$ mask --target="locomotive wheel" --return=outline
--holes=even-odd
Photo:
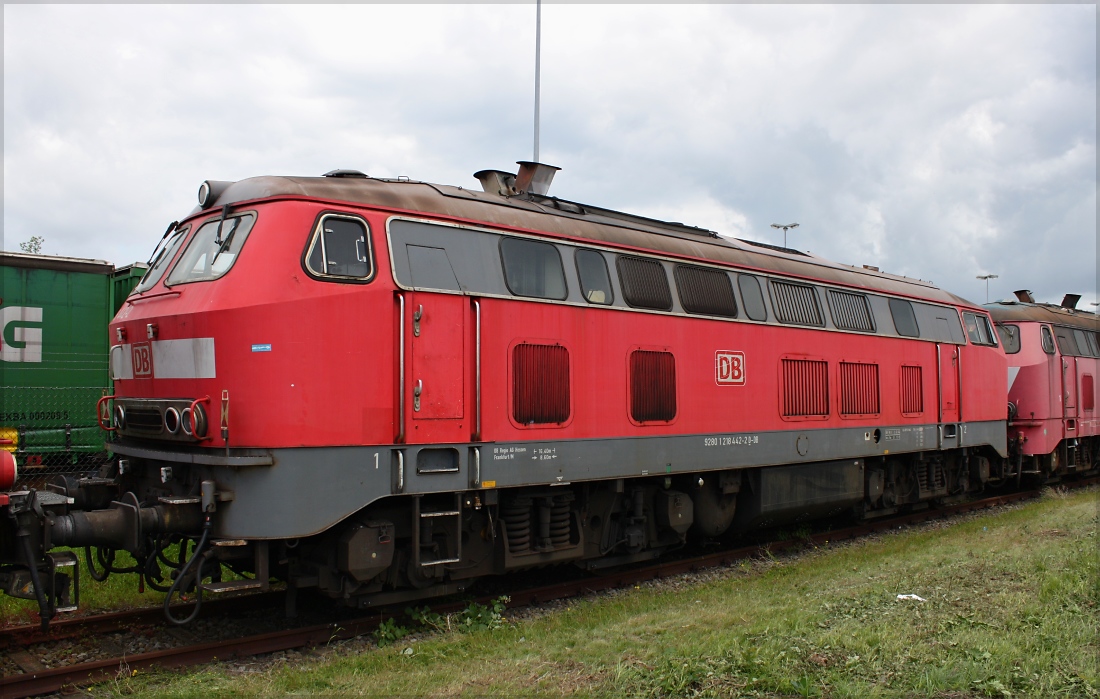
[[[897,496],[894,483],[890,482],[884,486],[882,496],[882,503],[884,508],[891,508],[897,505]]]
[[[1048,455],[1041,457],[1040,466],[1044,476],[1049,477],[1056,474],[1061,465],[1061,462],[1058,449],[1057,448]]]
[[[434,566],[426,568],[417,564],[412,555],[407,551],[402,554],[406,560],[405,569],[405,577],[409,585],[415,589],[424,589],[439,582],[439,578],[432,573],[438,570],[441,566]]]

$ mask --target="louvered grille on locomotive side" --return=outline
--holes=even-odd
[[[729,275],[718,270],[693,266],[677,265],[674,274],[681,303],[685,310],[690,313],[726,317],[737,317],[737,307],[732,285]]]
[[[865,295],[854,293],[833,290],[829,290],[828,295],[834,323],[837,328],[841,329],[865,332],[874,332],[876,327]]]
[[[840,414],[845,415],[874,415],[880,413],[879,368],[878,364],[840,362],[840,395],[841,401]]]
[[[828,362],[821,360],[781,359],[782,373],[782,416],[789,417],[828,416],[829,412],[828,387]]]
[[[903,365],[901,369],[901,412],[906,415],[918,415],[924,412],[923,399],[922,367]]]
[[[668,311],[672,309],[672,297],[664,267],[658,261],[629,256],[618,256],[616,263],[624,298],[629,305],[634,307]]]
[[[674,356],[669,352],[635,350],[630,356],[631,415],[636,422],[659,421],[670,421],[676,416],[676,377]]]
[[[824,327],[824,320],[815,289],[810,286],[772,280],[771,285],[774,305],[777,318],[781,323]]]
[[[523,425],[565,423],[570,417],[570,370],[568,350],[561,345],[523,344],[515,345],[513,352],[513,415],[516,422]]]

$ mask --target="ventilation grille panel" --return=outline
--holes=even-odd
[[[163,419],[160,412],[157,408],[133,407],[126,408],[126,430],[134,432],[159,433],[162,431]]]
[[[780,322],[790,324],[824,327],[822,314],[814,287],[786,282],[772,280],[771,284],[776,315]]]
[[[672,309],[672,299],[667,277],[663,266],[658,261],[628,256],[619,256],[616,261],[624,298],[629,305],[633,307],[667,311]]]
[[[828,295],[834,323],[840,329],[867,332],[875,332],[875,324],[868,304],[867,297],[863,294],[852,293],[833,290],[829,290]]]
[[[535,424],[559,424],[568,421],[570,413],[570,370],[568,349],[559,345],[525,344],[516,345],[513,351],[513,417],[517,423],[526,425]]]
[[[880,413],[879,368],[878,364],[854,363],[840,362],[840,395],[841,399],[840,414],[845,415],[874,415]]]
[[[680,265],[675,268],[674,274],[681,303],[685,310],[690,313],[715,316],[730,317],[737,317],[737,307],[732,285],[729,275],[721,271],[707,268]]]
[[[827,416],[829,412],[828,387],[828,365],[826,361],[818,360],[785,359],[781,361],[782,379],[782,416],[787,417]]]
[[[924,412],[923,399],[922,366],[906,366],[902,365],[901,370],[901,413],[908,415],[918,415]]]
[[[637,350],[632,353],[630,359],[631,405],[631,415],[636,422],[669,421],[676,416],[676,380],[674,355],[667,352]]]
[[[1094,377],[1089,374],[1083,374],[1081,384],[1081,400],[1082,410],[1087,411],[1092,411],[1095,407],[1095,398]]]

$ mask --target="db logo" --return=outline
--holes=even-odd
[[[744,353],[739,351],[719,350],[715,356],[716,383],[720,385],[741,385],[745,383],[745,360]]]
[[[135,377],[142,376],[152,376],[153,370],[153,362],[152,358],[151,347],[149,343],[132,344],[132,362],[133,374]]]

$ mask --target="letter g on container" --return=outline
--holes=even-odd
[[[36,307],[9,306],[0,309],[0,361],[11,362],[42,363],[43,332],[41,327],[26,327],[26,323],[42,323],[44,309]]]

